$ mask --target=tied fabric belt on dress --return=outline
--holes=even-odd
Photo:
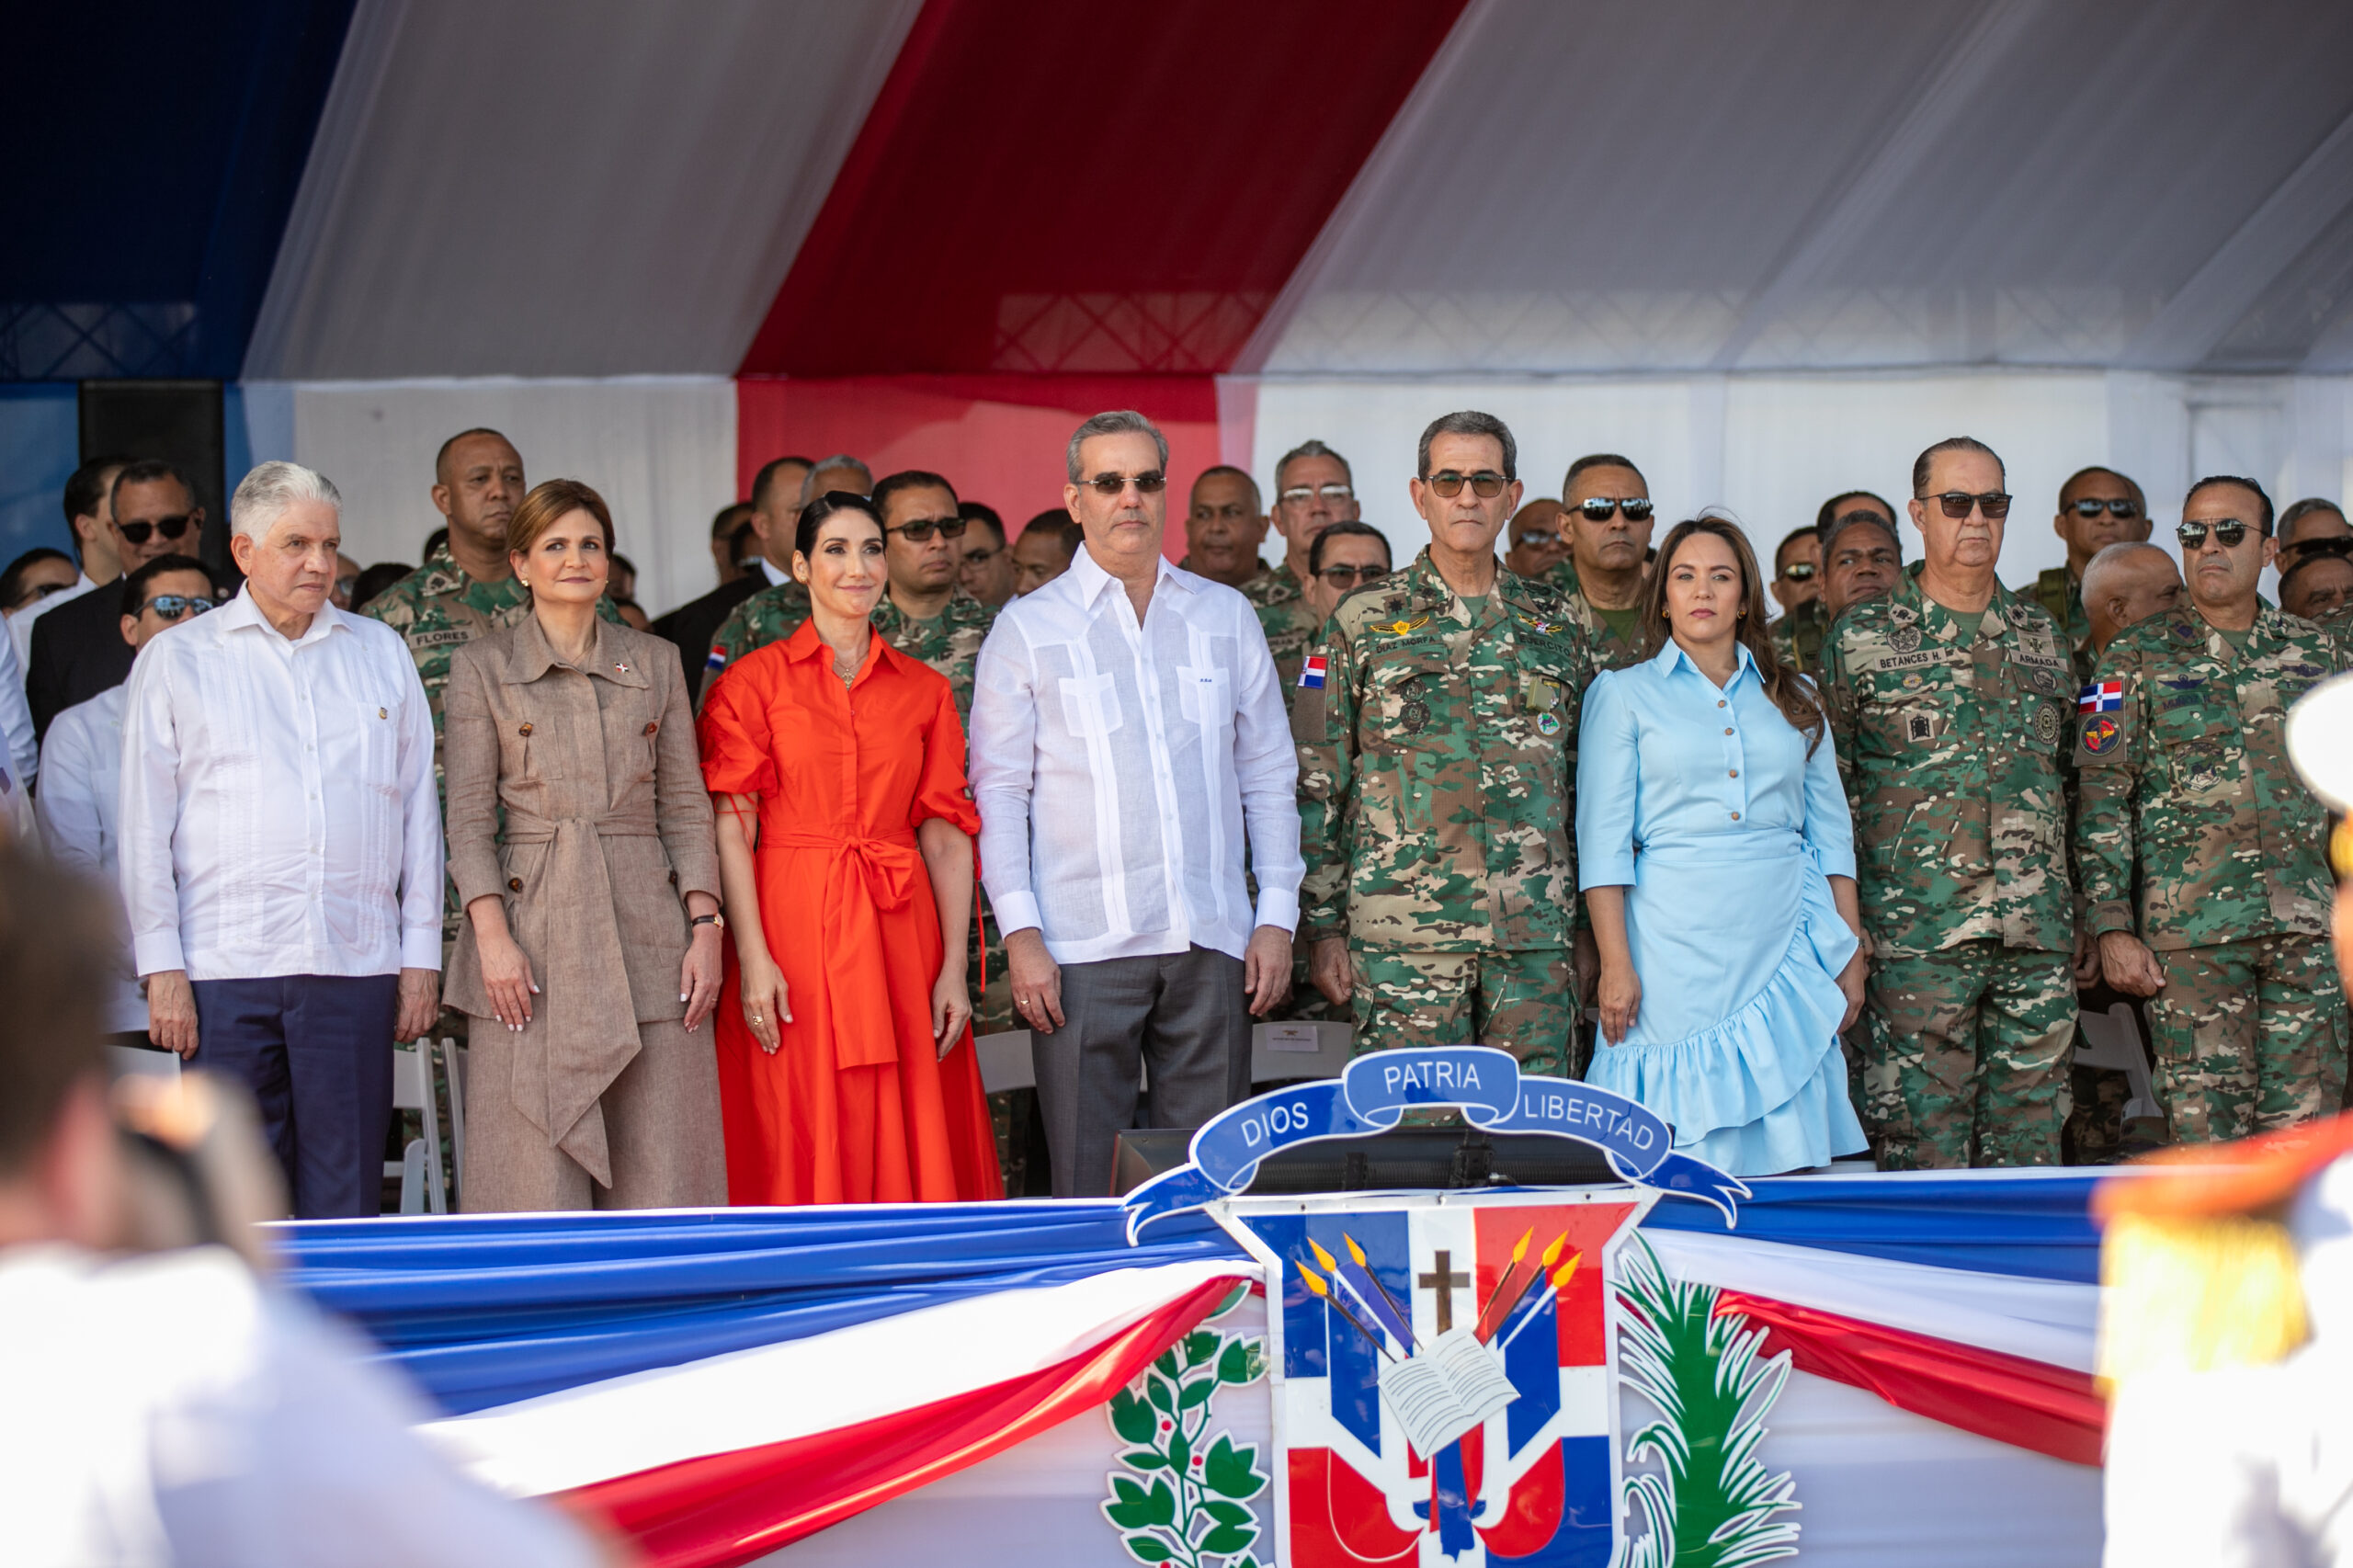
[[[824,907],[831,940],[824,981],[834,1035],[837,1068],[896,1065],[901,1056],[887,987],[881,971],[887,951],[881,926],[880,913],[902,909],[910,903],[922,865],[913,830],[870,837],[793,832],[761,835],[763,846],[816,849],[830,853]],[[872,954],[873,969],[853,961],[860,954]]]
[[[551,909],[550,941],[577,957],[582,983],[550,987],[513,1057],[512,1099],[521,1114],[604,1187],[611,1186],[610,1158],[599,1101],[602,1094],[638,1054],[641,1043],[606,859],[599,841],[606,837],[658,837],[653,812],[631,818],[540,817],[507,803],[503,839],[506,845],[549,844],[540,885],[581,889],[576,909],[594,912],[585,923],[568,918],[574,911]]]

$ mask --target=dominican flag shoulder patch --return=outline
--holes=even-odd
[[[2119,710],[2122,707],[2123,683],[2120,680],[2108,680],[2087,685],[2080,690],[2077,706],[2080,713],[2095,713]]]
[[[1327,659],[1323,655],[1310,655],[1304,661],[1297,685],[1302,688],[1322,688],[1326,685]]]
[[[707,670],[716,671],[723,668],[728,661],[726,652],[717,647],[712,647],[707,655],[706,665]]]

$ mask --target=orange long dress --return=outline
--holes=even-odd
[[[946,679],[876,638],[847,689],[811,623],[791,636],[733,664],[709,694],[699,729],[706,783],[713,793],[757,796],[758,903],[768,947],[786,980],[790,1015],[774,1055],[763,1051],[743,1019],[738,967],[730,944],[716,1041],[730,1202],[738,1205],[970,1200],[1004,1196],[970,1028],[942,1061],[936,1055],[929,1001],[943,951],[936,900],[916,841],[916,825],[935,816],[975,835],[980,823],[966,789],[963,734]]]

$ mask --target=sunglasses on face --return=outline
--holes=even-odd
[[[1469,476],[1449,470],[1429,476],[1426,482],[1440,497],[1451,498],[1459,494],[1466,483],[1470,484],[1474,494],[1481,498],[1493,498],[1501,493],[1506,483],[1503,476],[1491,471],[1483,471]]]
[[[1131,476],[1107,472],[1084,482],[1099,494],[1108,497],[1118,497],[1131,483],[1142,494],[1158,494],[1166,488],[1167,478],[1165,472],[1154,471]]]
[[[1968,518],[1973,507],[1981,508],[1987,520],[1999,520],[2006,517],[2013,498],[2007,493],[1991,492],[1974,494],[1955,491],[1918,498],[1924,500],[1934,499],[1939,506],[1945,517],[1955,520]]]
[[[1817,574],[1817,569],[1813,564],[1805,562],[1792,562],[1782,569],[1780,575],[1785,581],[1802,582],[1813,579]]]
[[[1562,537],[1558,532],[1531,529],[1519,536],[1518,543],[1543,549],[1559,544]]]
[[[1350,589],[1359,585],[1378,582],[1390,574],[1391,567],[1368,565],[1356,567],[1336,564],[1323,568],[1317,574],[1321,580],[1336,590]]]
[[[1335,483],[1317,487],[1297,486],[1279,492],[1278,503],[1289,505],[1304,505],[1319,497],[1328,503],[1343,503],[1354,497],[1351,485]]]
[[[2216,541],[2224,549],[2234,549],[2244,542],[2249,530],[2247,523],[2234,518],[2217,519],[2210,526]],[[2209,535],[2210,524],[2203,522],[2183,521],[2177,526],[2177,537],[2186,550],[2196,550],[2203,547]]]
[[[210,600],[199,597],[176,595],[160,595],[147,600],[142,610],[153,610],[159,618],[171,621],[205,613],[214,607]]]
[[[959,517],[919,519],[885,531],[901,535],[911,542],[922,543],[930,540],[936,532],[942,538],[952,540],[961,537],[966,530],[968,520]]]
[[[1652,518],[1654,506],[1650,499],[1636,497],[1607,497],[1596,496],[1584,499],[1576,508],[1586,520],[1597,524],[1607,522],[1614,513],[1620,512],[1631,522],[1642,522]]]
[[[2095,497],[2081,497],[2073,503],[2073,510],[2080,517],[2087,519],[2097,517],[2103,509],[2120,518],[2131,518],[2140,515],[2140,503],[2128,498],[2101,499]]]
[[[194,520],[190,514],[166,517],[150,521],[118,522],[116,527],[125,540],[134,545],[144,545],[157,531],[166,540],[176,540],[183,537]]]

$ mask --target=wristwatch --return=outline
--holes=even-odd
[[[722,912],[690,917],[690,926],[696,926],[710,925],[723,932],[726,924]]]

